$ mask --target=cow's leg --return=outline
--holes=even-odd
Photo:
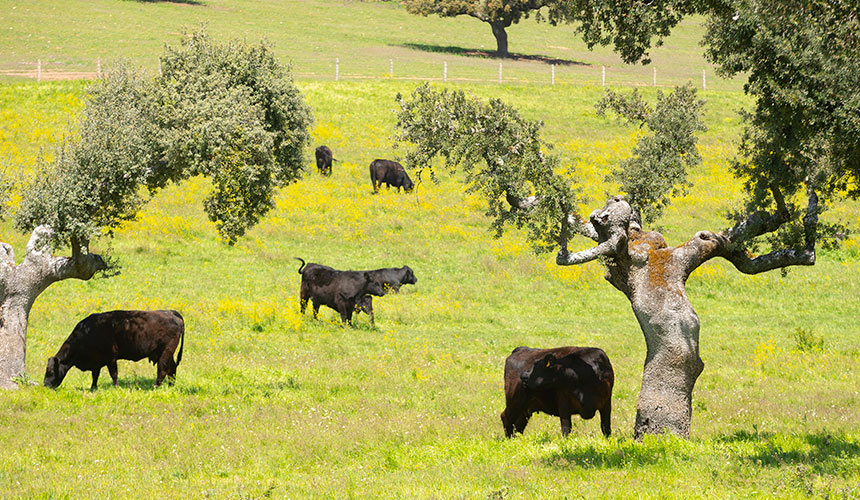
[[[566,437],[570,432],[572,427],[571,418],[571,404],[568,399],[568,395],[560,394],[558,398],[558,410],[560,419],[562,435]]]
[[[303,316],[304,314],[307,306],[308,300],[308,298],[303,295],[300,298],[300,311]]]
[[[155,384],[156,387],[160,385],[165,378],[168,378],[168,384],[173,385],[173,375],[175,375],[176,367],[173,357],[173,351],[176,346],[174,345],[172,350],[168,345],[164,350],[159,358],[157,372],[157,378]]]
[[[610,419],[611,413],[611,397],[599,411],[600,412],[601,424],[601,429],[605,437],[609,437],[611,434],[611,423]]]
[[[93,391],[97,389],[98,378],[99,378],[101,367],[97,368],[92,370],[92,380],[91,391]]]
[[[117,359],[112,359],[114,360],[109,361],[107,365],[114,387],[118,384],[118,374]]]
[[[315,300],[311,299],[312,301],[313,311],[313,315],[314,319],[318,319],[318,313],[320,305]]]
[[[513,436],[514,430],[514,423],[513,419],[510,415],[514,413],[510,407],[506,407],[506,409],[501,413],[500,417],[502,421],[505,432],[506,437],[509,438]]]

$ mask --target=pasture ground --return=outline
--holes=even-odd
[[[208,182],[197,178],[158,193],[136,220],[94,249],[119,257],[123,273],[110,279],[56,283],[37,300],[29,321],[27,367],[33,382],[41,381],[46,363],[79,320],[91,312],[122,308],[176,308],[187,320],[185,351],[175,387],[151,388],[156,369],[147,363],[120,362],[118,388],[103,374],[98,392],[89,392],[90,375],[73,369],[58,391],[32,385],[0,395],[0,489],[3,498],[429,498],[524,499],[547,498],[860,498],[860,263],[856,239],[834,252],[821,251],[816,266],[750,277],[717,260],[693,274],[687,288],[701,321],[701,354],[706,367],[695,388],[692,438],[652,437],[639,444],[630,437],[646,346],[626,299],[603,280],[599,263],[560,269],[551,255],[534,256],[517,230],[493,240],[479,198],[465,191],[457,175],[441,174],[439,185],[424,179],[414,194],[372,193],[366,167],[376,157],[393,157],[395,93],[409,93],[418,83],[398,80],[332,82],[300,75],[299,86],[315,112],[314,144],[329,144],[339,160],[330,179],[314,174],[310,155],[305,179],[280,191],[275,209],[233,248],[222,244],[201,209]],[[616,370],[611,439],[602,438],[597,420],[575,420],[571,436],[562,439],[557,419],[537,414],[522,436],[505,440],[498,415],[503,410],[502,369],[504,358],[517,346],[596,345],[607,351]],[[473,47],[484,26],[471,33],[453,20],[410,18],[389,4],[315,2],[229,2],[197,4],[100,1],[86,3],[106,16],[139,22],[81,23],[62,46],[127,47],[139,64],[154,60],[168,35],[200,9],[215,10],[210,27],[216,34],[239,35],[244,22],[273,23],[262,11],[286,6],[349,13],[357,19],[407,19],[417,27],[408,42]],[[587,214],[615,190],[603,180],[611,165],[627,155],[637,132],[593,113],[601,88],[587,85],[490,85],[458,83],[455,87],[505,100],[545,123],[544,136],[583,182]],[[700,138],[704,164],[693,172],[694,188],[675,202],[660,224],[670,244],[680,244],[699,230],[725,227],[724,212],[741,201],[741,189],[727,171],[741,127],[735,111],[749,102],[731,83],[706,91],[708,132]],[[0,153],[17,175],[28,176],[41,148],[47,155],[81,104],[84,82],[32,83],[6,79],[0,86]],[[360,316],[354,329],[339,326],[334,312],[323,308],[320,322],[299,315],[297,257],[346,269],[411,265],[419,283],[376,301],[377,327]],[[399,34],[321,36],[316,29],[328,22],[322,14],[297,32],[270,36],[284,54],[308,60],[307,39],[368,52],[379,46],[385,58],[400,44]],[[47,0],[12,5],[41,12],[44,28],[67,34]],[[856,203],[838,203],[825,217],[860,228]],[[20,261],[27,239],[7,222],[0,223],[0,239],[13,245]],[[42,50],[38,43],[3,34],[0,50]],[[542,53],[539,44],[513,30],[510,41],[515,52]],[[542,43],[571,36],[528,20],[516,28],[530,34],[548,28]],[[485,65],[484,59],[461,57],[465,65]],[[0,22],[21,14],[3,10]],[[64,12],[71,19],[85,7]]]

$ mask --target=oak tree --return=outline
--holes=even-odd
[[[109,257],[90,252],[90,241],[109,235],[122,224],[133,219],[151,195],[167,185],[201,174],[212,179],[213,190],[204,202],[205,210],[225,241],[232,244],[272,208],[275,187],[297,180],[304,162],[303,151],[309,141],[310,111],[288,73],[266,44],[251,45],[238,41],[218,43],[201,30],[185,36],[179,47],[167,47],[161,58],[162,73],[153,79],[121,62],[89,87],[75,130],[61,140],[50,160],[41,159],[35,182],[17,188],[21,201],[13,210],[15,227],[31,234],[22,263],[16,264],[12,247],[0,242],[0,387],[15,388],[14,378],[24,373],[28,316],[35,300],[51,283],[70,278],[85,280],[116,265]],[[0,207],[6,207],[4,193],[9,193],[9,178],[0,181]],[[67,248],[71,256],[54,256],[54,252]]]

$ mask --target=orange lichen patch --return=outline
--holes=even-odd
[[[648,264],[649,280],[652,286],[659,287],[669,286],[666,279],[667,269],[668,265],[672,259],[672,252],[665,247],[660,249],[652,249],[649,253]]]
[[[647,245],[647,256],[648,276],[650,284],[655,287],[665,287],[669,285],[666,279],[667,268],[672,259],[672,251],[668,248],[665,240],[661,234],[657,232],[634,231],[630,233],[629,247],[637,247],[641,245]]]

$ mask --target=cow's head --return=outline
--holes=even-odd
[[[58,387],[62,382],[70,366],[62,364],[56,356],[51,356],[48,361],[43,385],[47,387],[54,388]]]
[[[403,185],[403,189],[407,192],[411,192],[414,188],[414,184],[408,175],[403,176],[405,177]]]
[[[414,274],[412,270],[409,266],[404,266],[400,269],[403,273],[403,278],[399,281],[403,284],[417,284],[417,279]]]
[[[386,291],[383,283],[374,279],[370,272],[366,271],[365,270],[364,275],[365,279],[367,282],[365,293],[371,295],[382,296],[386,294]]]
[[[537,360],[531,368],[521,373],[520,376],[523,384],[526,388],[538,390],[549,387],[556,383],[559,377],[559,370],[562,368],[552,354],[548,354],[541,359]]]

